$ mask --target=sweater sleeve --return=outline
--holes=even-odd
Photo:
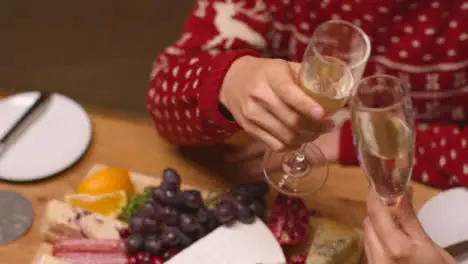
[[[248,55],[253,56],[259,56],[266,50],[267,44],[266,36],[270,25],[270,17],[263,0],[236,0],[225,2],[210,0],[199,0],[196,7],[191,12],[186,22],[180,39],[160,53],[154,61],[147,91],[147,107],[155,123],[158,133],[172,144],[182,146],[200,146],[220,143],[235,133],[239,128],[237,124],[222,114],[222,107],[218,101],[218,94],[225,75],[231,64],[239,57]]]
[[[416,181],[438,188],[444,189],[456,186],[468,186],[468,160],[465,159],[468,155],[468,130],[464,130],[455,125],[443,124],[429,124],[421,123],[416,125],[416,137],[415,158],[412,178]],[[341,129],[340,146],[340,155],[339,160],[342,165],[357,165],[359,164],[354,145],[350,121],[346,121]]]

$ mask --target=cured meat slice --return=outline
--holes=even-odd
[[[116,253],[94,253],[72,252],[62,252],[55,254],[55,258],[56,257],[64,261],[69,264],[128,264],[127,258],[124,254]]]
[[[67,239],[57,241],[54,245],[54,254],[62,252],[72,252],[95,253],[108,253],[125,254],[126,251],[124,242],[121,240],[112,240],[90,239]]]

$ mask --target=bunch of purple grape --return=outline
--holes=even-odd
[[[137,212],[130,217],[130,234],[125,238],[127,250],[130,255],[143,253],[148,256],[165,256],[169,252],[177,252],[187,247],[210,232],[221,224],[229,224],[237,219],[243,223],[249,224],[255,221],[255,216],[262,218],[265,214],[265,197],[269,187],[264,183],[255,183],[242,185],[229,192],[220,195],[214,210],[210,210],[204,203],[200,192],[196,190],[180,190],[181,180],[179,175],[174,169],[168,168],[163,171],[162,183],[157,187],[150,188],[151,196]]]
[[[256,183],[245,184],[241,185],[230,191],[223,194],[219,197],[219,201],[216,205],[214,212],[219,222],[223,224],[229,224],[237,220],[245,224],[250,224],[254,222],[256,218],[264,219],[266,211],[266,204],[265,197],[269,190],[268,185],[263,182],[254,182]]]

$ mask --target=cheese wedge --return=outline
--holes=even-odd
[[[254,223],[250,224],[243,224],[239,222],[229,226],[221,226],[210,233],[176,255],[164,264],[258,264],[275,264],[286,263],[285,257],[282,249],[270,230],[260,219],[256,219]]]
[[[307,259],[305,264],[357,264],[361,260],[363,252],[361,242],[361,234],[359,230],[349,228],[328,219],[320,218],[310,218],[311,225],[315,231],[313,239]]]
[[[81,238],[114,239],[120,239],[119,230],[127,227],[126,223],[94,213],[87,212],[79,208],[72,207],[65,203],[57,200],[52,200],[47,204],[42,222],[41,224],[40,231],[45,241],[52,243],[60,239]]]
[[[38,264],[68,264],[68,263],[64,261],[49,255],[42,255],[37,263]]]

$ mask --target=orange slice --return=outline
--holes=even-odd
[[[81,194],[96,195],[100,195],[115,192],[120,190],[124,191],[129,198],[134,191],[134,187],[130,178],[128,171],[118,168],[109,167],[98,171],[91,175],[87,177],[81,182],[77,188],[76,193]]]
[[[105,216],[114,217],[118,216],[126,205],[127,203],[127,197],[125,191],[120,190],[120,191],[99,195],[77,194],[70,194],[65,197],[65,201],[69,204],[74,207],[78,207],[91,212],[100,214]]]

